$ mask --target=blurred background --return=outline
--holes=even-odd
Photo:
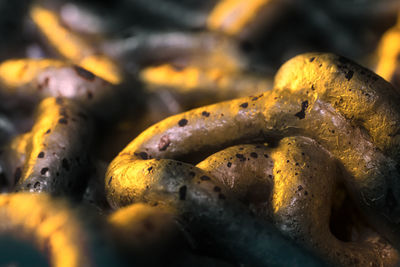
[[[58,59],[77,64],[100,77],[127,90],[133,110],[123,114],[136,114],[135,124],[121,121],[116,127],[112,126],[122,136],[109,141],[113,144],[104,149],[104,158],[109,160],[130,140],[148,126],[170,115],[199,106],[268,90],[272,88],[273,76],[282,63],[295,55],[306,52],[332,52],[349,58],[373,70],[396,86],[400,85],[398,62],[400,50],[400,34],[398,20],[400,0],[329,0],[325,1],[309,0],[147,0],[83,0],[79,1],[55,0],[32,1],[28,0],[7,1],[1,0],[0,5],[0,60],[4,62],[11,59]],[[27,131],[33,123],[25,115],[17,116],[15,108],[8,109],[2,106],[0,112],[12,113],[11,117],[16,117],[16,132]],[[10,68],[3,67],[3,75],[10,76]],[[33,111],[25,106],[17,111],[29,113]]]
[[[131,39],[136,37],[136,41],[165,33],[178,32],[189,35],[212,32],[230,36],[237,44],[242,52],[252,60],[252,65],[260,68],[267,73],[271,73],[287,59],[299,53],[311,51],[327,51],[340,54],[359,61],[367,62],[371,59],[384,32],[389,28],[395,25],[400,4],[399,1],[391,0],[374,1],[370,0],[329,0],[325,1],[307,0],[222,1],[212,0],[124,0],[116,1],[108,0],[98,1],[90,0],[78,1],[50,0],[34,2],[53,10],[67,27],[93,41],[98,49],[111,53],[110,45],[119,42],[127,41],[115,54],[129,53],[132,57],[138,44]],[[46,57],[48,52],[42,45],[29,18],[29,8],[33,1],[29,0],[20,0],[16,1],[0,1],[1,22],[1,58],[20,57]],[[173,56],[169,50],[162,52],[158,51],[161,60]],[[151,55],[140,55],[144,57]]]

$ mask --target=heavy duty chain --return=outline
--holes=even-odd
[[[304,13],[304,7],[283,1],[252,1],[222,0],[207,14],[193,12],[193,22],[172,12],[173,19],[191,28],[201,28],[202,32],[170,32],[140,34],[126,40],[95,41],[67,27],[56,11],[34,3],[29,10],[30,18],[46,44],[60,59],[43,58],[7,59],[0,64],[0,189],[4,194],[0,195],[0,245],[28,251],[17,260],[24,266],[31,261],[40,265],[61,266],[359,266],[398,266],[400,259],[400,117],[399,64],[398,24],[387,31],[378,46],[377,59],[369,65],[376,73],[344,57],[329,53],[308,53],[295,56],[282,65],[275,75],[262,75],[239,48],[248,49],[247,39],[255,35],[265,19],[291,8]],[[170,3],[138,1],[135,5],[149,7],[160,13],[164,9],[185,10]],[[126,131],[131,141],[116,157],[114,152],[126,144]],[[323,12],[315,5],[311,10],[324,18]],[[0,264],[9,262],[7,256],[0,256]],[[268,16],[258,16],[262,11],[269,10]]]

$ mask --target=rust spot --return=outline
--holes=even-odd
[[[350,81],[353,76],[354,72],[350,70],[346,73],[346,75],[345,76],[348,81]]]
[[[134,155],[139,157],[143,159],[143,160],[147,160],[149,158],[147,153],[145,152],[142,152],[138,153],[134,153]]]
[[[242,108],[247,108],[248,107],[248,103],[246,102],[244,103],[243,103],[239,106]]]
[[[45,78],[42,83],[39,83],[38,86],[38,90],[42,90],[47,87],[48,87],[49,81],[49,77],[45,77]]]
[[[209,117],[210,115],[210,113],[206,111],[203,111],[202,114],[202,116]]]
[[[306,100],[307,101],[303,101],[301,105],[301,111],[300,111],[294,115],[300,119],[304,119],[305,117],[305,112],[308,107],[308,101]]]
[[[246,159],[243,154],[236,154],[236,157],[241,161],[245,161]]]
[[[49,168],[45,167],[47,168],[42,168],[40,172],[43,176],[44,175],[48,172]]]
[[[93,81],[95,77],[95,75],[91,72],[79,66],[74,65],[74,67],[73,67],[77,74],[84,79],[89,81]]]
[[[303,188],[303,186],[301,185],[298,186],[298,191],[301,191]]]
[[[187,125],[188,121],[187,119],[181,119],[178,123],[179,126],[182,127],[183,127]]]
[[[203,181],[210,180],[210,177],[203,175],[205,176],[201,176],[200,179]]]
[[[168,135],[163,135],[165,136],[162,136],[158,145],[159,151],[165,151],[168,147],[170,144],[170,140]]]

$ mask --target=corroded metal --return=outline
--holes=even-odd
[[[36,192],[46,192],[58,195],[59,194],[73,195],[79,198],[83,191],[87,183],[87,178],[88,170],[90,170],[88,150],[90,143],[88,140],[92,130],[91,122],[85,111],[74,102],[70,100],[61,98],[47,98],[41,102],[38,110],[36,121],[31,131],[14,138],[5,152],[6,170],[10,185],[15,185],[17,190]]]
[[[167,195],[173,192],[177,195],[183,186],[180,181],[198,179],[204,174],[194,172],[194,178],[190,174],[190,166],[170,159],[182,159],[194,153],[216,151],[224,147],[238,143],[265,142],[273,143],[286,136],[303,135],[313,139],[332,154],[343,165],[348,189],[369,222],[386,238],[390,240],[395,247],[399,246],[399,218],[398,196],[400,191],[399,174],[396,167],[399,157],[398,125],[400,113],[397,104],[400,97],[392,86],[374,73],[344,58],[329,54],[312,53],[298,56],[284,64],[276,76],[274,89],[259,95],[238,99],[196,109],[170,117],[150,127],[130,143],[111,163],[105,181],[109,201],[115,207],[126,205],[135,201],[153,201],[152,192],[165,192],[164,202],[168,204]],[[163,182],[172,179],[176,182]]]

